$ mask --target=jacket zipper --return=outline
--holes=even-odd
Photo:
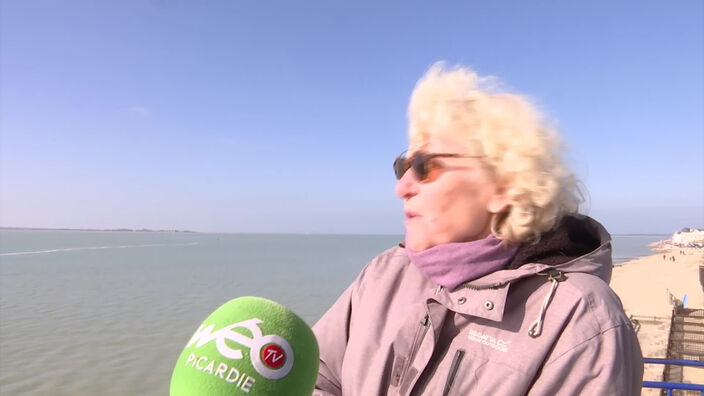
[[[427,313],[421,321],[420,320],[421,327],[419,327],[414,337],[410,357],[408,361],[407,366],[404,370],[404,374],[402,378],[406,376],[413,362],[421,344],[429,327],[429,316]]]
[[[536,275],[549,275],[559,273],[557,275],[559,279],[556,280],[561,281],[567,278],[563,271],[559,271],[553,268],[548,268],[513,279],[507,281],[499,282],[489,285],[475,286],[471,284],[471,281],[462,284],[458,286],[472,290],[477,290],[498,289],[502,288],[511,283],[517,280],[525,278]]]
[[[409,364],[413,361],[421,343],[424,338],[426,333],[429,326],[429,316],[427,313],[420,322],[421,326],[416,333],[412,347]]]
[[[457,350],[454,356],[443,391],[442,396],[448,396],[451,389],[459,366],[462,359],[464,355],[465,351],[460,349],[461,350]]]

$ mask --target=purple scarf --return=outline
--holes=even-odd
[[[407,254],[413,264],[428,278],[451,291],[461,284],[475,279],[503,268],[507,265],[517,251],[518,246],[509,246],[492,235],[486,238],[474,241],[443,244],[418,252],[406,247]]]

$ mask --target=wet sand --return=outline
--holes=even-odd
[[[631,315],[638,320],[641,326],[638,332],[638,337],[644,357],[665,358],[672,310],[672,298],[680,300],[687,296],[686,308],[704,308],[704,293],[699,281],[699,266],[704,264],[704,251],[692,249],[683,249],[683,255],[678,248],[649,256],[632,260],[614,268],[610,286],[620,297],[627,315]],[[644,380],[662,381],[663,365],[645,364]],[[685,368],[684,373],[684,382],[704,383],[704,368]],[[659,394],[657,390],[645,388],[643,394]],[[674,255],[675,261],[669,260]]]

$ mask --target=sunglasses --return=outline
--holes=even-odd
[[[479,156],[468,155],[452,153],[428,153],[421,151],[416,151],[411,157],[407,157],[405,152],[399,155],[394,162],[394,170],[397,180],[400,180],[407,171],[412,168],[416,179],[421,183],[430,182],[436,179],[442,166],[434,158],[479,158]]]

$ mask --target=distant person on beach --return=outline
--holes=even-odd
[[[480,78],[467,68],[448,69],[435,64],[417,84],[409,101],[409,147],[395,159],[396,195],[404,202],[406,241],[376,256],[313,328],[320,344],[320,366],[315,395],[579,395],[640,395],[643,367],[637,336],[617,297],[608,286],[612,268],[610,235],[596,220],[576,214],[580,196],[575,179],[561,158],[559,137],[525,97],[483,87],[493,81]]]

